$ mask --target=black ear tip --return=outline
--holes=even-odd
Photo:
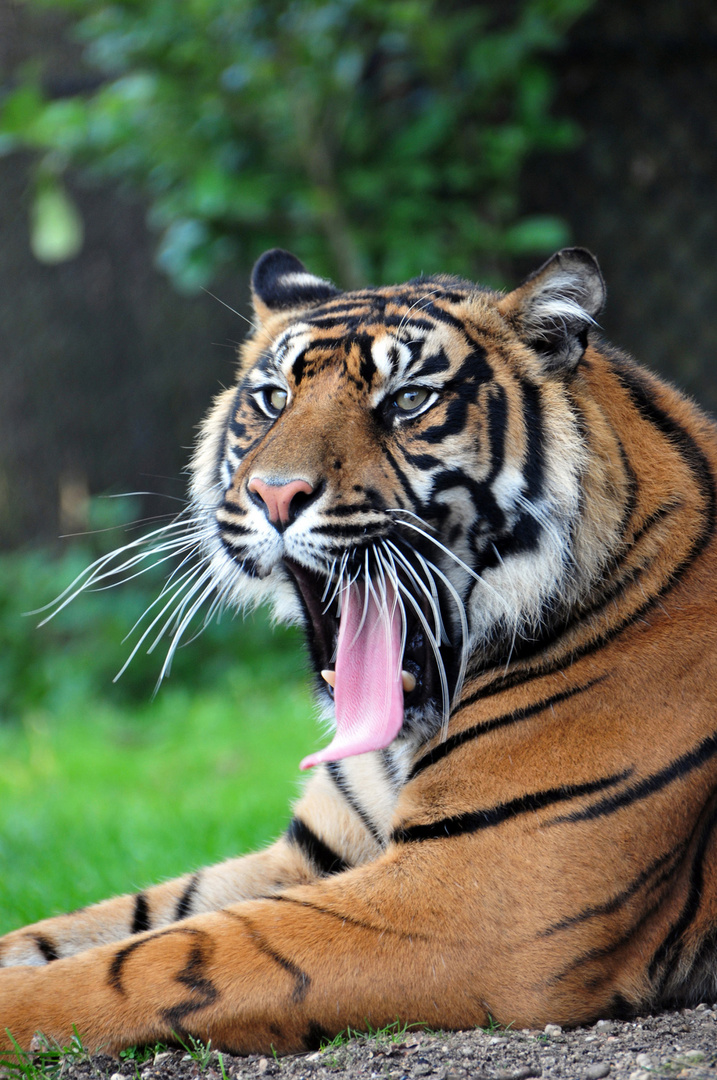
[[[311,274],[297,257],[285,250],[277,248],[264,253],[255,264],[252,274],[251,282],[254,298],[270,311],[284,311],[292,309],[305,308],[325,301],[340,292],[331,282]]]
[[[263,299],[266,292],[270,293],[272,284],[275,280],[288,274],[307,273],[306,269],[301,261],[291,253],[281,248],[274,248],[262,254],[254,265],[251,278],[252,289],[256,295]]]
[[[594,290],[602,291],[604,299],[605,284],[602,272],[597,258],[589,249],[582,247],[571,247],[562,249],[557,255],[563,264],[568,263],[580,271],[585,279],[592,281]]]
[[[578,246],[562,248],[557,254],[558,259],[565,262],[581,263],[584,267],[594,270],[602,276],[597,258],[589,249]]]

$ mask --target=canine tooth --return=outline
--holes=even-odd
[[[404,669],[402,672],[402,678],[403,688],[406,693],[409,693],[415,689],[416,685],[416,679],[414,675]]]
[[[329,669],[321,670],[321,676],[330,687],[335,688],[336,679],[336,675],[335,671]]]

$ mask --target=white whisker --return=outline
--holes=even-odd
[[[448,641],[443,624],[437,591],[429,573],[427,573],[429,584],[423,581],[408,559],[392,541],[386,540],[386,546],[390,547],[405,569],[425,595],[434,617],[436,639],[440,641]]]
[[[336,558],[334,558],[329,569],[327,576],[327,581],[321,599],[321,603],[324,602],[331,586],[332,581],[336,564]]]
[[[393,592],[394,599],[393,608],[390,617],[392,621],[397,606],[399,610],[401,622],[401,637],[398,663],[399,669],[396,674],[398,678],[403,668],[403,660],[407,639],[407,623],[405,607],[400,596],[398,574],[390,552],[384,551],[377,548],[376,552],[379,571],[383,577],[384,573],[388,576]],[[383,540],[380,547],[384,546]]]
[[[178,519],[107,554],[100,557],[87,567],[53,600],[47,604],[28,613],[30,615],[36,615],[54,608],[51,614],[38,625],[43,625],[57,614],[80,593],[91,587],[94,582],[113,576],[132,566],[135,562],[149,557],[156,552],[166,550],[171,544],[182,545],[190,538],[189,529],[198,523],[195,519],[183,520]],[[164,537],[168,532],[182,528],[187,535],[176,537],[146,551],[140,551],[129,560],[103,574],[99,572],[127,552],[146,546],[156,538]]]
[[[401,525],[417,532],[439,549],[447,556],[458,566],[478,582],[487,590],[494,594],[499,600],[503,604],[507,607],[506,603],[504,599],[493,586],[486,582],[482,576],[475,571],[458,556],[438,540],[423,529],[410,522],[401,521]]]
[[[175,585],[175,590],[164,606],[146,628],[132,649],[121,668],[114,677],[113,682],[117,682],[121,677],[142,646],[156,625],[175,602],[179,594],[189,586],[201,569],[201,565],[187,571]],[[166,586],[161,594],[142,614],[124,640],[130,636],[153,607],[158,603],[166,593]],[[157,643],[156,639],[154,643],[147,651],[149,654]],[[168,622],[172,621],[173,613]]]
[[[245,321],[252,329],[258,332],[260,331],[260,327],[250,319],[229,305],[207,289],[202,286],[202,290],[234,314]]]
[[[343,591],[342,584],[345,570],[349,555],[348,551],[344,553],[341,558],[336,583],[329,599],[325,604],[322,613],[325,614],[331,607],[338,594],[340,599]],[[332,565],[332,571],[335,564],[335,559]],[[326,591],[321,599],[325,599]]]
[[[450,716],[450,708],[447,677],[440,650],[439,642],[435,638],[419,604],[408,588],[398,580],[399,591],[404,595],[412,607],[425,632],[433,652],[440,681],[443,706],[442,728],[445,732]]]
[[[439,293],[440,289],[435,289],[428,293],[424,294],[410,306],[402,318],[396,331],[396,337],[398,338],[412,311],[417,308],[420,310],[427,306],[431,298]]]
[[[454,691],[453,708],[458,703],[462,689],[468,661],[469,639],[468,623],[464,604],[457,591],[444,573],[431,562],[425,562],[420,554],[415,552],[428,574],[431,570],[437,574],[451,594],[457,610],[461,624],[462,643],[460,657],[460,664]]]
[[[195,591],[208,580],[208,584],[195,600],[177,627],[171,642],[157,681],[157,687],[170,671],[173,658],[184,631],[196,612],[200,609],[206,599],[216,587],[210,570],[206,570],[194,587],[190,596],[186,597],[181,606],[180,611],[184,609]]]

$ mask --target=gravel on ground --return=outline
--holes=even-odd
[[[60,1075],[68,1080],[274,1080],[329,1080],[338,1076],[371,1080],[521,1080],[537,1077],[576,1080],[660,1080],[717,1080],[717,1004],[703,1003],[694,1008],[625,1021],[601,1020],[592,1026],[569,1030],[548,1024],[544,1030],[483,1029],[455,1032],[430,1032],[407,1030],[390,1035],[358,1036],[315,1052],[284,1057],[254,1055],[242,1058],[208,1051],[163,1050],[143,1061],[128,1056],[118,1059],[100,1055],[64,1061]]]

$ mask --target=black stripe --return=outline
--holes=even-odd
[[[385,525],[381,522],[366,523],[362,522],[348,524],[330,523],[311,527],[312,534],[347,537],[355,537],[357,542],[366,543],[375,536],[380,535],[385,531]]]
[[[659,771],[630,786],[618,793],[604,798],[584,809],[551,820],[548,824],[553,825],[591,820],[614,813],[619,810],[651,796],[704,764],[717,753],[717,731],[701,741],[697,746]]]
[[[399,480],[414,512],[420,517],[424,516],[424,506],[423,502],[411,484],[407,476],[388,447],[384,445],[383,450],[384,454]]]
[[[215,1002],[220,995],[219,991],[210,979],[205,976],[206,964],[211,952],[205,953],[201,940],[195,940],[190,944],[189,953],[184,968],[174,976],[174,981],[187,987],[190,997],[186,1000],[160,1010],[159,1014],[172,1033],[184,1033],[183,1019],[192,1013],[206,1008]]]
[[[444,466],[444,452],[436,456],[424,453],[411,453],[404,447],[400,448],[403,457],[406,462],[415,468],[425,472],[429,472],[433,469]]]
[[[428,752],[415,763],[409,775],[409,781],[425,769],[445,757],[455,749],[467,742],[500,728],[524,721],[603,682],[609,676],[603,675],[582,685],[560,692],[533,704],[477,724],[455,734]],[[481,694],[477,692],[458,704],[452,715],[454,715],[480,698]]]
[[[296,964],[271,947],[249,917],[240,912],[225,908],[219,913],[229,918],[237,920],[246,927],[249,941],[259,952],[268,957],[295,979],[295,984],[292,996],[293,1003],[300,1003],[308,991],[312,981],[309,974]]]
[[[547,937],[591,919],[611,914],[618,910],[644,886],[654,875],[658,875],[649,887],[650,893],[662,885],[675,871],[685,852],[687,844],[683,841],[674,848],[655,859],[623,890],[602,903],[585,908],[576,914],[565,918],[549,926],[541,932],[541,937]]]
[[[348,925],[377,935],[381,937],[388,934],[411,941],[432,941],[433,937],[430,932],[424,933],[419,931],[412,925],[405,931],[395,926],[381,925],[375,925],[364,921],[342,911],[338,911],[324,908],[318,904],[282,894],[272,896],[262,897],[261,899],[281,904],[290,904],[301,907],[340,922],[342,927]]]
[[[190,913],[194,896],[197,890],[201,876],[199,873],[195,873],[190,879],[185,889],[178,902],[175,912],[175,921],[179,921],[187,917]]]
[[[682,944],[680,940],[696,916],[703,896],[704,872],[704,862],[707,849],[717,825],[717,804],[712,809],[699,840],[693,861],[688,894],[682,911],[654,954],[648,969],[650,977],[654,978],[659,968],[667,960],[660,982],[661,993],[669,977],[675,968],[676,957]]]
[[[49,938],[41,934],[34,934],[33,938],[35,945],[47,963],[50,963],[60,958],[55,945]]]
[[[144,893],[141,892],[135,895],[135,903],[133,919],[130,933],[134,935],[149,930],[151,927],[148,902]]]
[[[706,503],[705,522],[702,530],[696,539],[689,554],[676,570],[672,580],[676,580],[704,547],[714,533],[716,504],[715,481],[708,459],[692,436],[658,405],[654,398],[652,389],[646,379],[636,368],[623,359],[612,361],[617,375],[640,415],[664,434],[670,444],[676,447],[693,473]]]
[[[360,819],[369,833],[382,849],[385,845],[385,838],[378,829],[365,810],[357,801],[351,792],[347,782],[341,770],[341,762],[334,761],[326,763],[327,771],[346,802]]]
[[[408,373],[410,377],[424,377],[439,374],[449,371],[451,364],[442,346],[438,346],[436,351],[426,357],[422,357],[423,341],[404,342],[412,354],[412,361]],[[418,364],[414,371],[413,364]]]
[[[347,517],[354,514],[365,513],[376,513],[377,507],[368,498],[363,501],[352,504],[348,503],[343,503],[333,506],[327,511],[327,515],[334,517]]]
[[[658,899],[639,912],[637,918],[616,938],[601,946],[597,946],[577,956],[562,969],[551,976],[547,981],[548,985],[554,985],[566,978],[578,968],[590,963],[603,959],[615,953],[624,946],[633,943],[638,932],[660,908],[662,900]],[[586,979],[587,984],[595,990],[603,982],[614,977],[614,972],[610,971],[603,974],[602,978],[594,976],[590,979]]]
[[[298,388],[304,375],[306,366],[306,349],[303,349],[295,359],[292,366],[292,373],[295,384]]]
[[[616,375],[629,395],[636,410],[665,435],[669,444],[679,452],[692,472],[706,504],[703,526],[682,562],[675,568],[662,587],[638,608],[606,632],[595,636],[592,640],[569,655],[572,662],[598,651],[626,628],[641,618],[668,592],[672,589],[710,541],[715,532],[716,506],[715,481],[708,460],[692,436],[657,405],[647,382],[637,369],[622,357],[617,355],[609,357]],[[481,696],[487,697],[548,674],[562,670],[565,664],[564,656],[549,664],[527,672],[517,672],[506,677],[500,676],[484,688]],[[619,582],[613,594],[601,597],[600,605],[590,613],[594,614],[639,576],[637,571]],[[522,649],[516,659],[525,660],[542,649],[547,642],[541,640]],[[554,638],[561,636],[569,627],[565,626],[555,630]]]
[[[545,458],[543,412],[540,390],[533,382],[521,377],[519,381],[523,400],[523,423],[526,433],[527,445],[525,461],[523,467],[523,475],[527,483],[527,495],[532,499],[538,499],[542,493],[545,467]]]
[[[287,831],[287,840],[301,850],[307,860],[324,876],[339,873],[349,868],[350,864],[328,846],[299,818],[295,817],[292,821]]]
[[[459,836],[494,827],[516,816],[537,811],[553,804],[581,797],[614,786],[628,778],[633,770],[629,769],[593,781],[530,793],[486,809],[471,811],[432,822],[397,829],[392,836],[395,843],[403,843]]]
[[[645,519],[640,527],[636,532],[631,542],[634,544],[640,540],[657,525],[672,513],[681,508],[682,504],[680,500],[676,498],[667,502],[659,507]]]
[[[230,522],[218,517],[217,522],[221,532],[234,536],[240,536],[253,535],[254,531],[247,527],[236,522]]]
[[[307,1052],[318,1051],[325,1043],[329,1043],[332,1037],[330,1032],[315,1021],[309,1020],[305,1032],[302,1038],[302,1043],[304,1048]]]
[[[389,748],[386,748],[381,751],[381,756],[383,767],[390,785],[395,789],[401,788],[403,781],[403,774]]]
[[[194,927],[190,928],[171,927],[164,930],[158,931],[148,937],[131,942],[121,948],[115,953],[108,970],[107,979],[107,984],[120,994],[126,994],[125,989],[122,984],[123,971],[126,960],[135,952],[161,938],[177,934],[183,934],[198,940],[208,939],[207,933]]]
[[[372,346],[375,339],[369,334],[365,332],[356,335],[354,340],[358,346],[360,354],[359,374],[361,378],[370,390],[376,372],[376,368],[372,353]]]

